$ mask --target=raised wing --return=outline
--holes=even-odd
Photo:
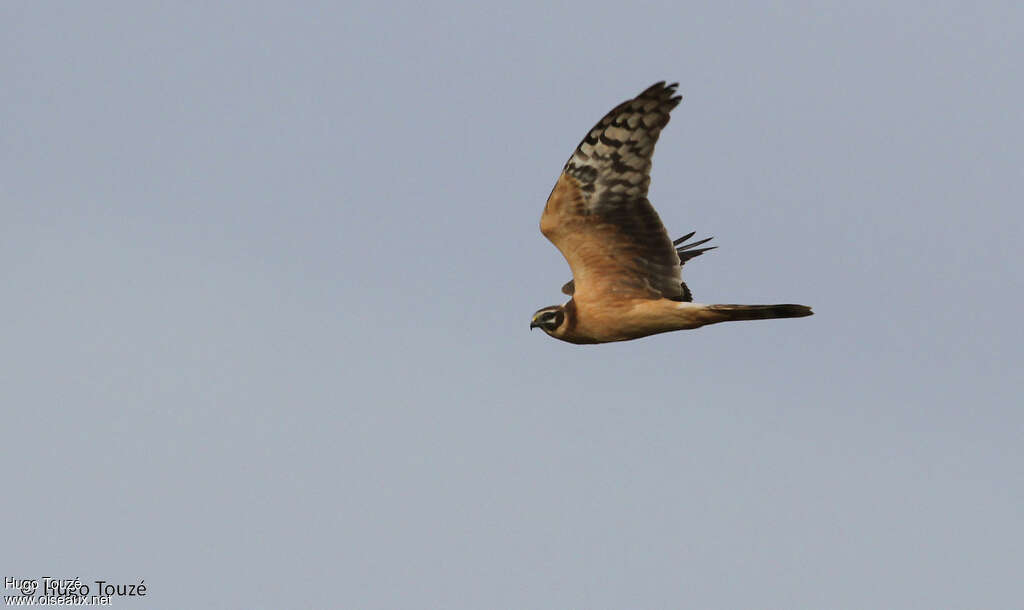
[[[670,112],[682,100],[676,93],[677,85],[660,82],[612,110],[587,134],[565,166],[547,202],[541,221],[541,231],[562,253],[572,269],[575,298],[600,300],[642,298],[684,300],[688,294],[681,282],[680,264],[681,260],[656,212],[647,199],[652,154],[661,131],[668,122]]]

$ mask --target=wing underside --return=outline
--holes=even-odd
[[[690,243],[684,243],[696,233],[692,232],[684,236],[673,241],[679,260],[680,267],[688,261],[710,250],[717,248],[717,246],[711,246],[703,248],[697,248],[713,239],[710,237]],[[680,301],[688,302],[692,302],[693,298],[691,291],[685,283],[681,281],[680,283],[682,291]],[[565,295],[573,296],[575,289],[574,280],[570,280],[560,289]]]
[[[573,281],[562,290],[599,299],[632,298],[664,298],[684,301],[690,294],[681,280],[680,263],[702,253],[689,249],[703,242],[676,249],[647,196],[653,151],[661,131],[668,122],[670,113],[680,102],[675,86],[661,82],[652,86],[633,99],[620,104],[591,129],[567,162],[546,206],[541,221],[541,230],[563,253],[573,271]]]

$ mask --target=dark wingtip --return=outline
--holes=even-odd
[[[682,245],[677,247],[677,250],[681,252],[684,251],[690,250],[710,241],[714,238],[713,237],[709,237],[692,243]]]
[[[677,94],[677,89],[680,83],[676,82],[668,85],[667,90],[676,95],[671,99],[677,103],[682,99],[682,94]]]
[[[676,246],[689,239],[695,235],[695,231],[693,231],[673,241],[673,245]]]
[[[716,245],[698,249],[696,248],[710,241],[714,238],[712,237],[705,238],[691,243],[682,243],[695,235],[695,231],[690,233],[673,241],[673,245],[675,248],[681,264],[685,264],[688,260],[692,259],[710,250],[718,248]]]
[[[673,107],[681,101],[682,96],[677,94],[678,82],[667,84],[665,80],[661,80],[649,87],[642,92],[639,97],[644,97],[653,96],[662,97],[673,102]]]
[[[681,261],[682,262],[695,258],[710,250],[717,249],[717,246],[713,246],[694,250],[677,250],[677,254],[678,254]]]

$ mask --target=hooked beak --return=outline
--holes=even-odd
[[[530,328],[531,330],[540,326],[535,320],[532,320],[530,326]]]

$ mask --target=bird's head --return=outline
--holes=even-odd
[[[551,336],[565,321],[566,315],[565,307],[561,305],[551,305],[543,308],[534,313],[530,326],[531,329],[539,327]]]

